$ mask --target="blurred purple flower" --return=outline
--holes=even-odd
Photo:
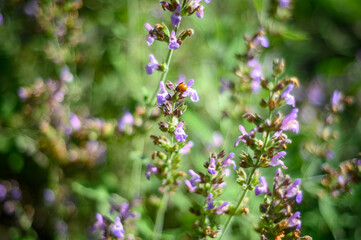
[[[254,44],[257,45],[255,46],[260,45],[266,48],[269,47],[269,41],[267,37],[265,36],[259,36],[254,40]]]
[[[211,193],[210,192],[206,199],[206,203],[207,205],[206,209],[210,210],[214,208],[213,199],[213,194]]]
[[[268,185],[266,180],[262,175],[259,179],[260,183],[255,188],[255,195],[257,196],[262,193],[268,194],[269,192]]]
[[[210,161],[208,168],[208,172],[213,175],[216,174],[216,168],[215,159],[213,158],[211,158]]]
[[[187,172],[193,177],[190,179],[190,181],[192,184],[201,182],[201,177],[191,169]]]
[[[148,46],[151,46],[156,38],[156,36],[153,36],[153,35],[149,33],[146,37],[146,39]],[[149,23],[145,23],[145,26],[149,32],[153,31],[154,30],[150,24]]]
[[[191,149],[194,145],[193,141],[189,141],[183,148],[179,150],[179,153],[184,154],[189,154],[191,150]]]
[[[96,218],[97,220],[93,225],[91,229],[93,230],[91,231],[95,231],[99,230],[102,231],[102,232],[106,230],[106,224],[104,223],[103,216],[101,214],[97,213],[96,214]]]
[[[46,203],[48,204],[52,204],[55,200],[55,196],[54,192],[50,189],[44,189],[43,193],[43,197]]]
[[[135,218],[135,214],[130,211],[131,207],[128,203],[124,202],[123,202],[120,207],[120,214],[122,218],[123,221],[129,217],[134,218]]]
[[[174,27],[178,27],[177,26],[181,21],[181,5],[178,4],[177,8],[176,8],[171,17],[171,23]]]
[[[38,13],[39,9],[39,6],[36,0],[34,0],[27,2],[24,6],[24,12],[29,16],[34,16]]]
[[[126,126],[132,126],[134,123],[134,119],[132,115],[127,108],[124,112],[123,116],[119,119],[117,127],[119,132],[123,132],[125,130]]]
[[[191,192],[195,192],[196,188],[194,184],[192,184],[192,182],[188,180],[185,180],[184,182],[187,187],[188,187],[188,191]]]
[[[180,45],[179,44],[177,41],[176,34],[175,36],[175,31],[172,31],[170,36],[169,39],[169,43],[168,48],[171,49],[175,50],[179,48]]]
[[[17,186],[13,186],[11,190],[11,196],[14,200],[19,201],[22,199],[22,193],[19,187]]]
[[[294,132],[294,133],[298,134],[299,130],[299,124],[297,120],[296,120],[298,116],[298,108],[294,108],[283,120],[281,124],[281,125],[280,129],[284,131],[285,131],[289,130]]]
[[[4,200],[5,199],[7,194],[7,190],[5,186],[1,184],[0,185],[0,202]]]
[[[271,158],[269,166],[273,166],[282,165],[282,168],[287,169],[287,168],[284,164],[284,162],[279,159],[282,158],[286,155],[286,152],[285,151],[281,151]]]
[[[222,145],[224,141],[223,137],[221,133],[217,131],[215,131],[214,133],[213,131],[212,138],[212,145],[216,147],[218,147],[222,146]]]
[[[185,142],[186,139],[188,135],[184,132],[183,127],[183,122],[179,122],[178,125],[174,131],[175,137],[178,142]]]
[[[68,66],[64,66],[61,71],[60,78],[61,81],[66,82],[72,82],[74,78],[73,74],[71,73],[69,68]]]
[[[123,226],[121,222],[119,217],[116,217],[115,222],[111,229],[110,230],[113,236],[117,238],[124,238],[125,230],[124,232]]]
[[[298,226],[295,228],[299,229],[301,226],[301,220],[297,218],[300,218],[301,213],[298,211],[294,213],[288,220],[288,227],[290,228],[296,226]]]
[[[146,164],[147,169],[145,173],[147,180],[151,179],[150,178],[150,175],[154,175],[158,173],[158,168],[155,166],[150,164]]]
[[[187,90],[184,92],[182,94],[183,97],[187,97],[190,96],[191,101],[196,102],[200,101],[199,100],[198,94],[196,90],[190,87],[194,84],[194,79],[190,79],[187,84]],[[178,80],[178,84],[180,83],[184,83],[185,85],[185,77],[182,75],[180,75]]]
[[[325,154],[325,157],[328,159],[334,159],[335,157],[335,155],[334,151],[330,150],[327,150]]]
[[[241,141],[246,143],[246,140],[243,138],[246,136],[248,136],[248,134],[243,126],[244,125],[239,125],[239,129],[241,132],[241,136],[239,136],[236,140],[234,145],[235,147],[238,146],[239,142]]]
[[[149,55],[150,63],[147,64],[146,68],[147,74],[151,75],[154,71],[159,69],[160,67],[159,63],[158,62],[155,58],[153,54],[151,54]]]
[[[294,95],[293,97],[290,93],[293,89],[294,85],[293,84],[289,84],[285,90],[280,96],[281,99],[285,99],[284,100],[286,103],[287,104],[292,106],[295,107],[295,100]]]
[[[68,234],[68,225],[63,220],[59,220],[56,222],[56,226],[55,227],[58,234],[58,235],[63,236],[67,236]]]
[[[236,165],[234,161],[232,160],[231,159],[235,157],[235,155],[233,152],[229,154],[222,162],[222,167],[224,167],[224,168],[229,166],[232,165],[233,165],[233,169],[236,169]]]
[[[157,104],[158,106],[162,106],[167,99],[169,94],[166,89],[163,81],[161,81],[160,84],[160,91],[156,94],[157,100]]]
[[[2,14],[0,12],[0,26],[4,24],[3,23],[4,19]]]
[[[279,0],[279,6],[283,8],[290,8],[290,0]]]
[[[79,119],[76,114],[72,113],[74,114],[71,114],[69,118],[70,124],[73,130],[77,131],[81,128],[82,124],[80,120]]]
[[[230,202],[226,201],[225,202],[221,204],[221,205],[216,208],[215,213],[215,214],[219,215],[224,213],[229,209],[226,207],[229,203]]]
[[[26,91],[26,88],[22,87],[21,87],[18,89],[18,95],[21,100],[25,100],[30,97],[30,95],[27,89]]]
[[[336,105],[340,104],[341,100],[342,102],[343,95],[340,91],[336,90],[335,90],[332,96],[331,101],[332,106],[336,106]]]
[[[318,81],[315,80],[310,83],[307,89],[307,96],[308,98],[313,104],[318,105],[318,106],[323,104],[325,96],[324,92],[324,88],[322,84]]]

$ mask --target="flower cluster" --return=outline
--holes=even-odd
[[[219,231],[218,225],[214,217],[216,215],[229,214],[233,209],[233,208],[228,201],[216,201],[215,199],[221,195],[226,184],[223,178],[230,174],[230,165],[234,170],[236,167],[236,163],[232,160],[235,156],[235,153],[230,153],[227,157],[224,151],[222,151],[218,154],[212,153],[208,161],[203,165],[206,169],[206,173],[199,172],[197,173],[191,169],[187,172],[190,174],[191,178],[184,181],[184,182],[188,189],[188,192],[197,194],[202,196],[206,199],[202,204],[198,201],[193,201],[193,205],[190,211],[200,218],[194,225],[193,239],[204,239],[208,237],[213,238],[217,238]],[[248,209],[242,209],[235,214],[239,215],[243,213],[248,213]]]
[[[261,240],[274,239],[282,239],[286,240],[297,239],[304,239],[311,240],[312,238],[308,236],[300,237],[301,219],[301,213],[298,211],[293,213],[294,202],[300,204],[303,196],[300,189],[301,179],[296,179],[293,183],[289,175],[284,175],[279,167],[276,172],[273,184],[273,190],[271,194],[264,176],[259,178],[260,184],[255,187],[255,194],[258,195],[264,192],[265,196],[264,202],[260,207],[260,211],[262,212],[262,216],[258,231],[261,233]]]
[[[74,79],[68,67],[64,67],[61,72],[59,81],[49,79],[45,81],[39,77],[32,86],[26,87],[20,87],[17,94],[23,103],[23,112],[28,118],[29,127],[38,129],[42,136],[38,143],[40,151],[64,164],[78,162],[84,163],[90,167],[97,163],[104,162],[106,154],[106,147],[103,140],[115,135],[115,122],[107,122],[103,119],[91,117],[84,117],[71,112],[70,113],[64,101],[68,90],[67,85]],[[41,116],[41,121],[36,120]]]
[[[183,1],[183,4],[180,4],[179,1],[173,0],[169,2],[161,1],[160,4],[163,9],[171,12],[171,26],[174,28],[171,32],[165,24],[155,24],[153,28],[150,23],[145,23],[145,27],[148,32],[146,39],[148,46],[151,46],[155,41],[159,41],[164,42],[168,45],[168,50],[177,50],[182,44],[184,40],[190,37],[194,34],[194,29],[188,29],[178,32],[179,28],[181,22],[183,17],[191,15],[195,13],[199,18],[203,18],[204,14],[204,6],[201,4],[202,0],[191,0]],[[149,62],[146,68],[147,74],[152,74],[155,70],[163,72],[167,72],[169,65],[168,59],[170,58],[170,53],[168,56],[167,62],[160,64],[154,56],[153,54],[149,54]],[[203,0],[207,3],[210,3],[210,0]]]
[[[167,132],[171,137],[170,141],[166,136],[150,136],[154,139],[154,144],[163,149],[163,152],[157,151],[152,154],[153,164],[147,164],[146,176],[148,180],[151,175],[155,175],[164,181],[163,186],[173,186],[171,189],[180,183],[176,180],[182,174],[176,171],[179,167],[179,164],[181,159],[180,154],[184,154],[189,153],[190,149],[193,145],[193,142],[185,142],[188,136],[185,132],[184,127],[184,122],[179,120],[180,118],[186,110],[187,107],[184,100],[189,96],[192,102],[197,102],[199,99],[197,91],[190,87],[194,84],[194,80],[190,79],[186,85],[185,77],[181,76],[178,81],[177,86],[169,81],[165,84],[160,81],[160,91],[156,94],[157,100],[157,105],[162,111],[164,115],[169,117],[170,119],[167,123],[162,121],[159,124],[160,131]]]
[[[115,218],[114,221],[107,217],[99,213],[95,214],[96,220],[91,229],[91,235],[99,239],[123,239],[125,236],[125,231],[123,226],[129,218],[134,218],[136,217],[134,213],[130,211],[132,207],[132,204],[129,204],[125,202],[119,205],[112,203],[112,206],[109,213],[116,217]]]
[[[322,181],[322,185],[330,192],[333,197],[337,197],[343,193],[352,192],[352,185],[360,182],[361,178],[361,159],[355,159],[351,160],[348,160],[340,163],[338,169],[334,169],[327,164],[323,164],[323,169],[327,174]]]

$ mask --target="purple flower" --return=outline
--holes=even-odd
[[[150,175],[154,175],[158,173],[158,168],[155,166],[150,164],[146,164],[147,169],[145,173],[147,180],[151,179],[150,178]]]
[[[187,172],[193,177],[190,179],[190,181],[192,184],[201,182],[201,177],[191,169]]]
[[[178,5],[174,12],[173,13],[171,17],[171,22],[174,27],[178,27],[177,26],[181,21],[181,5]]]
[[[232,160],[231,159],[235,157],[235,155],[233,152],[229,154],[222,162],[222,167],[225,167],[223,168],[230,166],[228,165],[233,165],[233,169],[236,169],[236,165],[234,161]]]
[[[262,176],[259,178],[260,184],[261,185],[257,185],[255,188],[255,195],[257,196],[262,193],[268,194],[269,192],[268,185],[266,179]]]
[[[290,228],[296,226],[298,226],[295,228],[299,229],[301,226],[301,220],[297,218],[300,218],[300,214],[301,215],[299,211],[295,212],[288,220],[288,227]]]
[[[341,100],[342,102],[343,94],[337,90],[335,90],[332,96],[331,101],[332,106],[336,106],[336,105],[340,104]]]
[[[72,82],[74,78],[73,74],[71,73],[69,68],[68,66],[64,66],[61,71],[60,78],[61,81],[68,82]]]
[[[216,170],[214,169],[216,169],[215,160],[214,158],[211,158],[210,161],[208,168],[208,172],[213,175],[214,174],[216,174]]]
[[[52,204],[55,200],[55,196],[54,192],[50,189],[44,189],[43,193],[43,197],[46,203],[48,204]]]
[[[227,201],[225,201],[225,202],[216,208],[215,213],[215,214],[219,215],[224,213],[229,209],[225,207],[230,203]]]
[[[7,194],[7,190],[5,186],[1,184],[0,185],[0,201],[4,200]]]
[[[287,168],[284,164],[284,162],[279,159],[282,158],[286,155],[286,152],[284,151],[282,151],[280,152],[271,158],[269,166],[273,166],[282,165],[282,168],[287,169]]]
[[[158,62],[155,58],[153,54],[151,54],[149,55],[150,63],[147,64],[146,68],[147,74],[151,74],[156,70],[160,69],[160,66]]]
[[[190,96],[191,101],[196,102],[200,101],[199,100],[198,94],[196,90],[190,87],[194,84],[194,79],[190,79],[187,84],[187,90],[184,92],[182,94],[183,97],[187,97]],[[178,84],[180,83],[184,83],[185,85],[185,77],[181,75],[178,80]]]
[[[262,46],[266,48],[269,47],[269,41],[267,37],[265,36],[258,36],[254,41],[254,43],[256,46],[260,44]]]
[[[184,154],[189,154],[191,150],[191,149],[194,145],[193,141],[189,141],[183,148],[179,150],[179,153]]]
[[[292,185],[288,188],[285,194],[285,197],[290,198],[292,198],[296,196],[296,202],[299,203],[302,201],[303,194],[302,193],[299,188],[299,187],[301,183],[301,179],[296,179]]]
[[[128,218],[128,217],[135,218],[135,214],[130,211],[131,206],[127,203],[125,202],[123,202],[120,207],[120,214],[122,218],[122,220],[124,220]]]
[[[239,125],[239,129],[241,132],[241,136],[239,136],[236,140],[234,145],[235,147],[238,146],[239,142],[241,141],[246,143],[246,140],[243,138],[246,136],[248,136],[248,134],[243,126],[244,125]]]
[[[276,171],[274,181],[274,189],[277,189],[283,180],[284,176],[280,168],[279,167]]]
[[[103,216],[101,214],[97,213],[96,214],[96,218],[97,220],[92,227],[92,231],[100,230],[101,231],[105,231],[106,228],[106,224],[104,223]]]
[[[26,88],[22,87],[21,87],[18,89],[18,95],[21,100],[25,100],[30,97],[30,95],[27,89],[26,91]]]
[[[39,10],[39,6],[36,0],[34,0],[27,2],[24,6],[24,12],[29,16],[35,16]]]
[[[294,86],[293,84],[289,84],[285,90],[281,95],[280,97],[282,100],[283,98],[286,103],[287,104],[292,106],[295,107],[295,100],[294,95],[293,97],[290,93],[292,90]]]
[[[3,25],[3,21],[4,19],[2,14],[0,12],[0,26]]]
[[[162,106],[167,99],[169,94],[168,93],[166,89],[163,81],[161,81],[160,84],[160,91],[156,94],[157,100],[157,104],[158,106]]]
[[[280,129],[284,131],[285,131],[289,130],[294,132],[294,133],[298,134],[299,130],[299,124],[297,120],[296,121],[298,114],[298,108],[294,108],[283,120],[281,124],[281,125]]]
[[[150,46],[152,45],[154,41],[157,37],[152,35],[150,32],[151,32],[155,29],[148,23],[144,23],[146,24],[144,25],[149,32],[150,33],[146,36],[146,40],[149,47]]]
[[[194,184],[192,184],[192,182],[188,180],[185,180],[184,182],[187,187],[188,187],[188,191],[191,192],[195,192],[196,188]]]
[[[184,132],[183,127],[183,122],[179,122],[178,125],[174,131],[175,137],[178,142],[185,142],[186,139],[188,135]]]
[[[22,199],[22,193],[19,187],[15,186],[13,186],[11,190],[11,196],[14,200],[19,201]]]
[[[208,5],[211,1],[212,0],[204,0]]]
[[[279,6],[282,8],[290,8],[290,0],[279,0]]]
[[[317,81],[314,81],[308,86],[307,91],[307,96],[312,103],[316,105],[322,105],[324,101],[325,96],[324,92],[324,88],[322,84],[321,83]]]
[[[198,18],[203,18],[204,16],[204,7],[201,5],[199,5],[196,11],[196,14]]]
[[[124,232],[123,226],[121,222],[119,217],[116,217],[115,222],[111,229],[110,230],[114,237],[119,238],[124,238],[125,230]]]
[[[76,131],[77,131],[81,128],[82,124],[80,120],[79,119],[76,114],[71,114],[69,118],[70,124],[73,130],[74,129]]]
[[[132,126],[134,123],[134,119],[132,115],[129,111],[130,110],[125,110],[123,116],[119,119],[118,124],[118,130],[119,132],[123,132],[125,130],[126,126]]]
[[[334,159],[335,155],[334,151],[330,150],[327,150],[325,154],[325,157],[328,159]]]
[[[342,184],[342,186],[346,184],[346,180],[344,176],[341,174],[340,173],[337,177],[337,181],[341,186]]]
[[[179,44],[177,41],[176,34],[175,36],[175,31],[172,31],[170,36],[169,39],[169,43],[168,48],[171,49],[175,50],[179,48],[180,45]]]
[[[213,194],[211,193],[207,196],[206,200],[206,204],[209,205],[204,209],[206,209],[210,210],[214,208],[213,201]]]

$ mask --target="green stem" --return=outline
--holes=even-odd
[[[155,240],[161,239],[163,227],[165,211],[167,209],[167,205],[169,197],[168,188],[166,187],[164,191],[163,197],[161,203],[161,204],[157,212],[156,223],[155,222],[154,234],[152,239]]]

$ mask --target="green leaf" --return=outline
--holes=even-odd
[[[302,31],[289,28],[290,27],[285,27],[287,28],[280,29],[280,33],[284,38],[295,41],[304,41],[308,40],[308,37],[306,33]]]

